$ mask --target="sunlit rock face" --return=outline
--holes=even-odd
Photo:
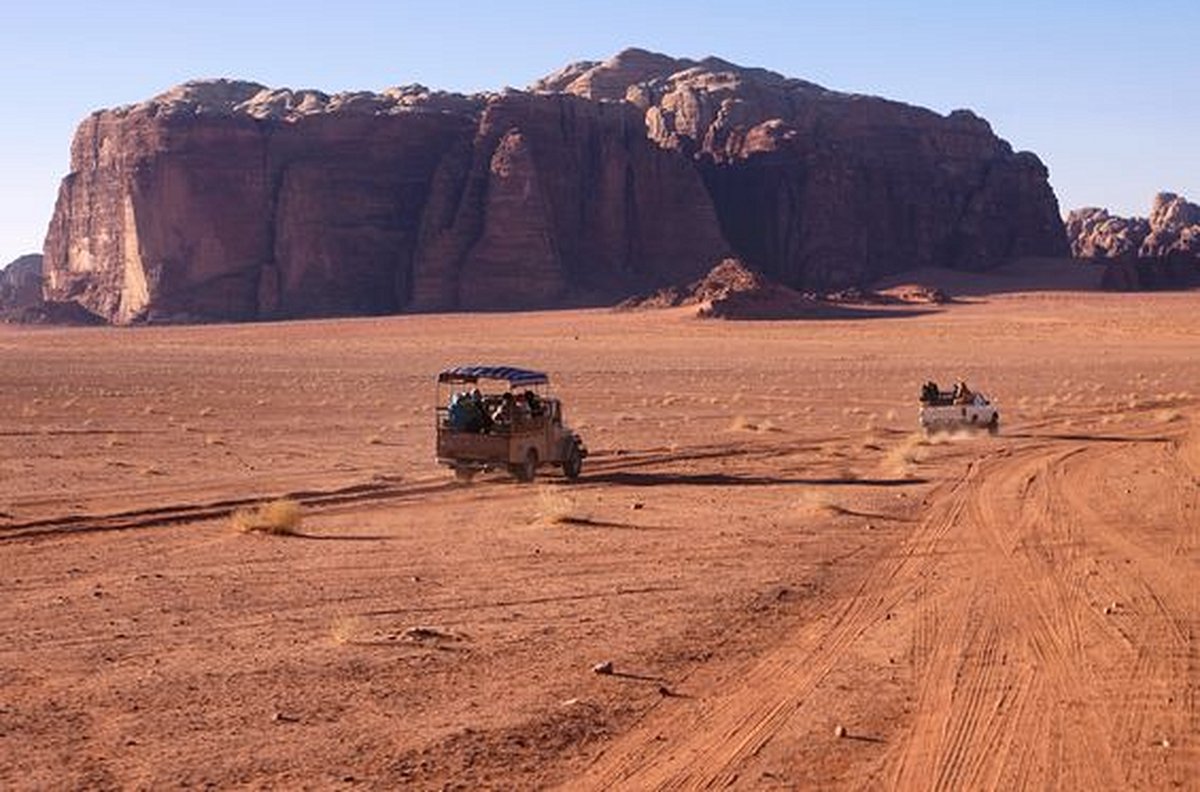
[[[94,113],[79,126],[46,241],[46,295],[53,300],[74,300],[112,322],[250,319],[391,313],[415,310],[496,310],[607,303],[637,292],[698,278],[729,254],[786,286],[822,289],[861,284],[881,275],[921,266],[985,269],[1015,256],[1066,254],[1066,239],[1045,169],[1034,155],[1015,152],[967,110],[945,115],[882,99],[834,92],[806,82],[713,59],[691,61],[630,49],[608,61],[571,65],[524,90],[466,96],[407,86],[376,93],[325,94],[226,80],[187,83],[141,104]]]

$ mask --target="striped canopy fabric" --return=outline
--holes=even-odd
[[[547,384],[550,378],[545,373],[519,368],[507,366],[492,366],[474,365],[456,367],[442,371],[438,378],[438,382],[453,382],[474,383],[481,379],[503,380],[508,382],[510,387],[529,386]]]

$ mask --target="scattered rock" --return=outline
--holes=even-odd
[[[847,730],[843,725],[839,724],[834,727],[834,733],[835,737],[839,738],[843,738],[847,736]]]
[[[457,641],[459,637],[451,633],[445,632],[432,627],[424,626],[417,626],[405,629],[401,635],[403,639],[416,642],[431,641]]]
[[[592,669],[593,673],[604,675],[610,675],[614,673],[614,665],[612,661],[604,661],[594,665]]]

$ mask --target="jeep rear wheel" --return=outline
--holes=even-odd
[[[571,442],[566,458],[563,463],[563,472],[566,478],[570,480],[576,480],[579,476],[581,471],[583,458],[577,442]]]
[[[527,451],[523,462],[517,465],[513,465],[511,469],[514,476],[521,482],[530,482],[534,480],[538,464],[538,455],[536,450],[531,448]]]

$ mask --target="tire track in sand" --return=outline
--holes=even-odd
[[[696,789],[724,787],[736,782],[741,763],[760,752],[862,635],[926,580],[926,573],[940,562],[935,551],[943,537],[957,525],[967,502],[961,495],[977,474],[978,464],[970,463],[963,478],[941,486],[944,494],[933,499],[948,504],[925,519],[904,543],[900,551],[883,559],[863,576],[858,587],[829,622],[809,625],[781,646],[733,676],[740,681],[710,702],[703,702],[692,718],[680,718],[678,714],[659,709],[612,746],[584,775],[568,784],[571,789]],[[654,738],[662,732],[685,736],[668,743]]]
[[[915,712],[887,738],[888,751],[872,776],[900,789],[1121,788],[1132,782],[1178,780],[1180,764],[1165,774],[1146,768],[1153,757],[1131,747],[1144,737],[1144,726],[1117,716],[1146,697],[1144,691],[1112,697],[1113,691],[1147,670],[1146,655],[1099,613],[1092,577],[1096,551],[1112,542],[1111,530],[1080,509],[1073,495],[1095,488],[1090,460],[1104,456],[1107,465],[1149,438],[1107,439],[1101,444],[1077,437],[1018,439],[977,459],[962,477],[935,488],[925,519],[896,553],[877,562],[833,619],[804,626],[764,657],[727,677],[736,681],[685,714],[661,706],[612,745],[570,788],[704,789],[735,785],[748,762],[780,732],[832,670],[897,607],[914,604],[912,647]],[[1158,620],[1166,630],[1194,623],[1195,601],[1183,614],[1163,599],[1145,598],[1162,603]],[[1133,584],[1144,580],[1152,591],[1177,592],[1177,582],[1151,583],[1166,571],[1155,563],[1135,565]],[[1191,719],[1195,696],[1185,693],[1175,707]],[[1194,664],[1193,652],[1185,651],[1187,668]]]

